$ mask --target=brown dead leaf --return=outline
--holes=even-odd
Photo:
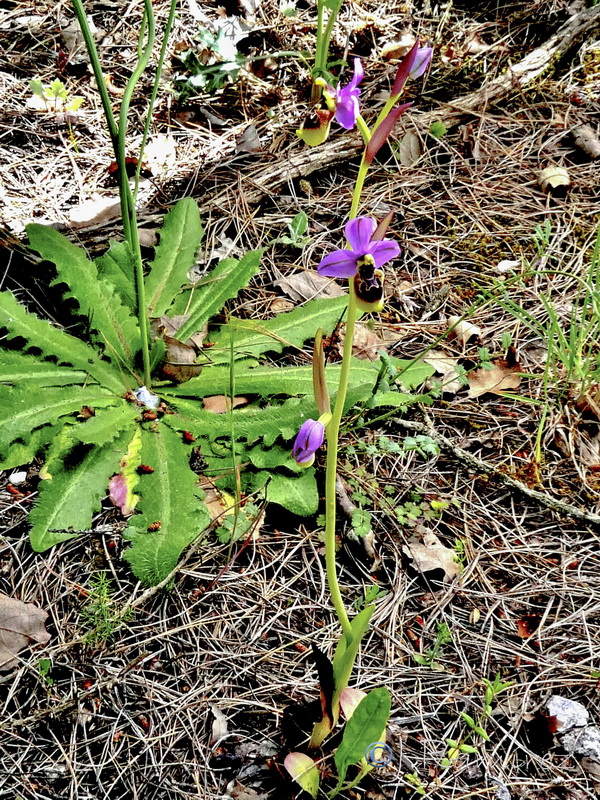
[[[407,131],[403,137],[398,148],[398,156],[401,164],[406,167],[412,167],[418,161],[422,154],[420,141],[417,135],[411,131]]]
[[[499,394],[510,389],[515,389],[520,385],[519,364],[509,367],[504,359],[499,359],[491,364],[491,368],[480,368],[469,373],[468,378],[469,385],[468,396],[471,398],[476,398],[486,393]]]
[[[270,308],[272,312],[277,314],[292,310],[295,306],[293,302],[282,297],[275,297],[271,303]]]
[[[402,547],[403,552],[412,558],[416,569],[423,573],[441,569],[444,573],[444,581],[450,581],[460,573],[460,565],[454,560],[455,552],[442,544],[437,536],[433,532],[428,532],[423,535],[422,542],[415,538],[411,539],[408,544]]]
[[[458,359],[447,355],[442,351],[433,350],[428,352],[423,361],[434,367],[437,373],[441,373],[442,392],[447,393],[454,394],[462,388],[463,384],[459,379],[456,367],[458,363]]]
[[[600,432],[593,436],[588,436],[585,432],[581,432],[579,439],[579,454],[580,462],[585,466],[591,469],[598,469],[600,466]]]
[[[526,615],[517,621],[517,635],[521,638],[526,639],[536,632],[539,627],[541,620],[541,616],[536,614]]]
[[[231,400],[228,396],[222,395],[215,396],[208,396],[203,399],[203,405],[204,409],[213,413],[218,414],[225,413],[231,409]],[[245,405],[249,402],[247,397],[240,396],[233,398],[233,408]]]
[[[573,129],[574,143],[592,158],[600,157],[600,141],[596,133],[590,125],[580,125]]]
[[[308,270],[304,270],[288,277],[282,278],[274,282],[274,285],[278,287],[293,300],[297,302],[301,302],[310,300],[321,297],[337,297],[341,296],[345,293],[342,287],[330,278],[319,275],[316,271]]]
[[[465,346],[473,337],[481,337],[482,333],[481,329],[472,323],[457,316],[452,316],[448,318],[448,327],[453,329],[448,334],[449,338],[456,338]]]
[[[378,359],[378,351],[385,345],[375,331],[365,324],[357,323],[355,327],[352,351],[352,355],[358,359],[374,361]],[[345,326],[343,326],[344,336],[342,336],[337,344],[338,351],[342,356],[345,331]]]
[[[233,786],[228,789],[229,794],[233,800],[266,800],[267,795],[263,793],[257,793],[254,789],[245,786],[236,780]]]
[[[199,480],[199,484],[205,494],[203,502],[209,512],[212,520],[219,519],[227,514],[232,512],[234,501],[230,495],[218,489],[214,483],[207,477],[203,475]]]
[[[179,315],[172,318],[165,316],[151,320],[151,330],[153,339],[162,338],[165,344],[166,350],[165,360],[160,369],[161,376],[179,383],[183,383],[200,374],[202,369],[201,365],[197,363],[197,356],[202,347],[207,331],[207,326],[191,337],[184,343],[175,338],[176,333],[188,319],[188,315]]]
[[[32,643],[46,644],[51,637],[44,628],[48,613],[35,605],[12,598],[4,594],[0,594],[0,670],[4,671],[14,668],[19,662],[17,655],[20,651]]]
[[[101,224],[116,218],[120,216],[120,201],[118,197],[105,197],[95,194],[91,198],[72,208],[69,214],[70,226],[75,229]]]

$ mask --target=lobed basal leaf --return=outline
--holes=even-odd
[[[180,435],[163,423],[154,430],[142,430],[142,462],[155,471],[142,475],[138,487],[141,498],[136,508],[140,513],[131,518],[125,535],[133,545],[125,552],[125,559],[129,562],[136,577],[146,585],[156,584],[166,577],[177,564],[183,550],[199,536],[211,522],[209,512],[200,501],[203,493],[197,485],[197,476],[189,467],[189,446],[184,444]]]

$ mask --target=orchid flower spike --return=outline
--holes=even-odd
[[[433,48],[429,46],[419,47],[418,46],[414,60],[409,73],[409,78],[413,80],[417,79],[422,76],[428,67],[433,54]]]
[[[308,419],[301,426],[294,443],[292,451],[292,455],[300,467],[308,467],[312,465],[314,461],[316,452],[323,443],[325,435],[326,424],[331,420],[331,414],[324,414],[318,420]]]
[[[369,217],[358,217],[346,223],[345,232],[351,250],[344,249],[338,250],[327,256],[319,263],[318,270],[319,274],[327,277],[348,278],[355,276],[363,263],[368,263],[378,270],[386,263],[399,255],[401,251],[400,246],[391,239],[373,240],[377,225],[377,221]]]
[[[334,90],[330,85],[326,84],[324,93],[326,101],[330,101],[335,109],[335,120],[342,127],[349,130],[355,127],[357,118],[360,112],[359,101],[360,90],[357,85],[362,81],[364,74],[364,70],[359,58],[354,58],[354,74],[349,84],[343,87],[338,87]]]

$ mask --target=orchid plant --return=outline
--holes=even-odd
[[[416,43],[398,67],[390,96],[372,128],[368,128],[360,112],[358,86],[364,75],[360,60],[355,58],[353,78],[348,85],[335,90],[323,82],[323,92],[329,115],[318,132],[327,135],[332,117],[345,129],[357,126],[363,137],[365,147],[354,190],[345,234],[349,247],[336,250],[321,260],[317,270],[323,276],[349,280],[349,297],[341,367],[334,409],[330,409],[328,395],[322,390],[326,383],[320,332],[315,341],[313,368],[315,402],[320,414],[319,419],[307,419],[300,429],[292,452],[299,465],[311,465],[320,446],[326,444],[325,556],[328,587],[341,632],[327,680],[321,682],[322,719],[314,725],[309,748],[319,748],[338,723],[342,711],[347,720],[344,736],[335,756],[339,783],[329,796],[334,797],[343,787],[349,764],[360,764],[358,776],[343,788],[354,786],[375,764],[364,759],[371,745],[385,743],[385,731],[390,709],[389,694],[386,689],[378,689],[358,697],[348,685],[361,640],[367,631],[375,606],[371,602],[351,619],[344,604],[336,570],[336,481],[340,427],[352,368],[352,346],[356,320],[364,311],[380,311],[383,307],[383,267],[400,254],[400,245],[385,235],[393,217],[391,213],[379,222],[371,217],[357,215],[365,178],[376,154],[389,136],[398,118],[411,104],[397,105],[407,80],[421,76],[430,62],[432,50]],[[314,760],[304,753],[290,753],[286,759],[286,767],[294,779],[315,798],[319,789],[319,771]],[[319,655],[319,671],[322,676],[324,655]],[[299,131],[299,136],[312,144],[304,135],[304,131]]]

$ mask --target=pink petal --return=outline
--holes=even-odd
[[[345,230],[346,237],[350,245],[355,252],[363,255],[367,252],[377,225],[374,219],[367,217],[358,217],[346,223]]]
[[[357,254],[349,250],[338,250],[323,259],[320,263],[317,269],[318,273],[326,277],[345,278],[351,277],[356,274],[358,258]]]
[[[342,127],[349,130],[355,127],[357,118],[360,112],[358,97],[347,94],[338,102],[335,114],[336,122]]]
[[[384,264],[400,255],[401,248],[394,240],[385,239],[379,242],[375,242],[371,245],[370,252],[375,262],[376,268],[381,268]]]
[[[354,58],[354,73],[353,77],[347,87],[354,90],[362,80],[364,76],[364,70],[361,62],[359,58]]]

